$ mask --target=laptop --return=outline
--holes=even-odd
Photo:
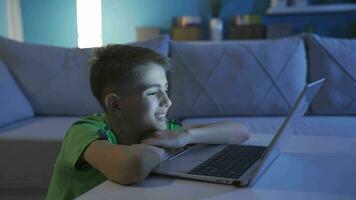
[[[241,187],[252,185],[260,178],[281,152],[281,149],[293,133],[290,129],[293,128],[293,124],[302,118],[308,107],[321,86],[325,79],[322,79],[305,86],[301,93],[298,97],[285,119],[274,135],[272,140],[268,146],[244,145],[212,145],[200,144],[186,147],[177,150],[166,160],[162,162],[158,167],[153,170],[153,173],[157,174],[177,177],[201,181],[235,185]]]

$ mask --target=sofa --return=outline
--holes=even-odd
[[[182,121],[183,125],[206,123],[222,120],[234,120],[245,124],[253,133],[274,134],[304,86],[309,82],[325,78],[325,82],[309,108],[303,119],[294,125],[294,134],[322,136],[356,137],[356,67],[356,40],[331,38],[310,34],[301,34],[277,39],[232,41],[172,41],[165,35],[142,42],[129,44],[150,48],[170,58],[172,68],[168,75],[169,85],[169,94],[173,102],[169,114],[169,118]],[[67,129],[79,118],[102,110],[90,91],[89,78],[90,67],[88,61],[93,54],[93,49],[65,48],[17,42],[0,37],[0,189],[0,199],[40,199],[45,197],[56,157]]]

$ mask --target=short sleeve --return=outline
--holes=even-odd
[[[169,120],[167,123],[167,129],[170,130],[175,131],[173,130],[178,130],[182,129],[182,124],[177,121]]]
[[[88,124],[79,124],[77,125],[73,125],[67,133],[66,137],[65,137],[63,149],[64,150],[63,159],[65,164],[74,169],[76,169],[76,165],[78,161],[82,154],[89,144],[90,144],[96,140],[100,139],[100,135],[98,133],[98,128],[92,125]]]

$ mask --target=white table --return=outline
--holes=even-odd
[[[283,199],[294,200],[307,199],[324,200],[333,199],[337,200],[348,199],[356,200],[356,138],[346,137],[334,137],[304,136],[298,135],[292,137],[283,150],[283,154],[274,162],[268,170],[253,187],[243,188],[238,188],[234,186],[194,181],[154,175],[150,176],[140,183],[130,186],[125,186],[114,183],[110,181],[106,181],[98,186],[83,194],[77,198],[81,200],[88,199],[146,199],[150,200],[167,199],[171,200],[178,199],[207,199],[211,200],[220,199]],[[247,143],[254,144],[265,145],[269,143],[272,135],[262,134],[253,134]]]

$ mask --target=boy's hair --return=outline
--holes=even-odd
[[[104,95],[109,92],[119,91],[122,94],[127,91],[129,86],[134,85],[142,71],[146,69],[147,64],[153,63],[161,66],[166,72],[170,67],[170,66],[167,58],[150,49],[134,46],[114,44],[116,45],[108,45],[105,47],[99,48],[95,51],[95,55],[91,60],[91,68],[90,77],[91,91],[105,111],[105,107],[103,101]]]

